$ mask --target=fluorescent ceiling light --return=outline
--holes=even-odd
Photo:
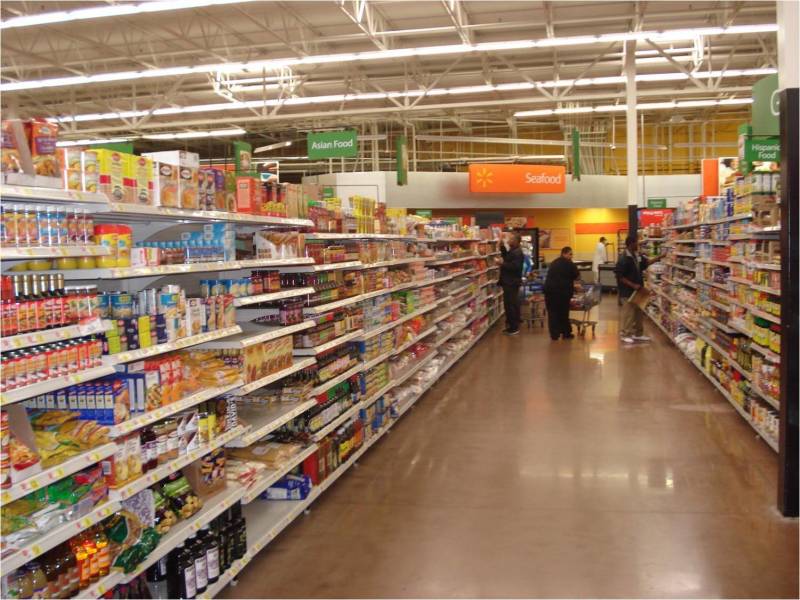
[[[231,129],[226,129],[206,131],[195,131],[175,133],[165,133],[144,135],[143,138],[153,140],[187,139],[237,135],[247,134],[246,130],[238,128]]]
[[[84,20],[150,13],[237,3],[251,2],[256,0],[170,0],[168,1],[158,1],[144,2],[137,4],[119,4],[66,11],[49,12],[15,17],[0,22],[0,29],[5,29],[64,23]]]
[[[281,99],[258,100],[159,108],[152,111],[153,116],[162,116],[191,113],[254,109],[284,105],[291,106],[359,101],[378,100],[392,98],[411,98],[426,95],[426,90],[411,90],[403,92],[375,92],[356,94],[342,94]],[[493,85],[467,86],[448,88],[435,88],[427,90],[427,96],[451,95],[523,90],[539,87],[544,88],[622,84],[626,80],[621,75],[573,80],[546,81],[534,83],[525,82]],[[60,123],[95,121],[146,116],[150,111],[135,111],[104,113],[95,113],[73,116],[51,117],[47,120]],[[697,72],[692,75],[698,79],[764,75],[778,72],[773,68],[701,72]],[[637,81],[646,82],[684,80],[689,78],[688,74],[680,73],[637,75]]]
[[[718,100],[718,99],[674,101],[636,104],[636,110],[672,110],[685,108],[752,104],[753,98],[731,98]],[[551,109],[544,109],[515,112],[514,117],[525,117],[548,116],[564,114],[599,113],[626,111],[628,105],[621,104],[619,105],[603,105],[592,107],[578,107]]]
[[[258,153],[265,152],[282,148],[288,147],[292,145],[292,141],[281,141],[283,142],[278,142],[270,145],[262,146],[254,149],[253,153]]]
[[[777,24],[754,25],[641,32],[631,32],[586,36],[493,42],[382,50],[362,52],[295,57],[268,60],[152,69],[147,70],[73,76],[14,82],[0,84],[0,92],[9,92],[43,88],[93,84],[103,82],[174,76],[195,73],[237,73],[301,65],[312,65],[397,59],[418,56],[429,56],[503,51],[561,46],[604,44],[629,40],[649,40],[660,42],[683,40],[692,40],[699,35],[717,35],[777,32]]]
[[[117,138],[99,139],[67,140],[59,141],[56,144],[57,147],[64,147],[83,146],[127,142],[134,138],[126,137],[115,137]]]

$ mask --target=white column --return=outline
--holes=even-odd
[[[624,71],[626,78],[626,145],[627,167],[627,203],[629,207],[629,212],[633,210],[630,206],[638,206],[639,201],[638,196],[637,148],[636,79],[635,57],[636,41],[625,41]]]
[[[800,16],[800,6],[796,0],[778,0],[777,5],[777,21],[779,29],[777,35],[779,89],[794,88],[800,87],[800,47],[798,43]]]

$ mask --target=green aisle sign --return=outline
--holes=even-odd
[[[572,179],[580,181],[581,176],[580,153],[580,134],[577,128],[573,128],[572,135]]]
[[[400,135],[395,138],[396,154],[396,166],[397,176],[396,180],[398,186],[403,186],[408,184],[408,160],[407,141],[405,135]]]
[[[315,133],[309,132],[307,136],[307,153],[309,159],[318,159],[352,157],[358,156],[357,130],[344,130],[342,131],[336,131]]]
[[[749,163],[766,161],[773,162],[780,162],[780,138],[752,138],[744,140],[744,160]]]
[[[647,202],[647,208],[658,208],[662,209],[667,207],[667,198],[662,198],[648,197]]]
[[[778,74],[772,74],[758,81],[752,88],[753,101],[752,106],[752,131],[754,135],[763,136],[776,136],[780,134],[779,121],[778,84]]]

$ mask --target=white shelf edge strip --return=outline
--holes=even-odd
[[[238,438],[231,441],[228,445],[230,447],[246,447],[256,442],[288,422],[310,409],[316,405],[316,401],[312,399],[295,405],[293,409],[286,412],[276,417],[267,423],[259,426],[256,428],[253,423],[250,423],[251,430],[246,434]]]
[[[159,344],[144,348],[117,353],[110,356],[116,364],[120,364],[147,358],[168,352],[185,348],[239,333],[242,331],[240,325],[235,325],[222,329],[187,337],[171,342]]]
[[[284,464],[261,477],[253,483],[252,487],[247,488],[242,499],[242,504],[246,504],[258,498],[259,495],[279,480],[286,474],[319,449],[316,444],[312,443],[309,447],[288,459]]]
[[[265,302],[270,302],[278,300],[311,294],[315,291],[313,287],[302,287],[300,288],[291,288],[277,292],[264,293],[253,296],[248,296],[234,299],[234,306],[238,307]]]
[[[323,353],[355,339],[359,337],[364,333],[362,329],[358,329],[333,339],[321,345],[309,348],[297,348],[293,349],[293,354],[296,356],[311,356]]]

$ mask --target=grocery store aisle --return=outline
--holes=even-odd
[[[297,520],[242,571],[238,586],[225,590],[226,597],[645,597],[797,597],[798,523],[781,519],[775,510],[776,457],[711,386],[652,325],[653,344],[623,350],[617,341],[616,302],[605,300],[596,339],[553,342],[540,330],[513,338],[502,336],[499,324],[417,404],[355,467],[313,505],[311,515]]]

